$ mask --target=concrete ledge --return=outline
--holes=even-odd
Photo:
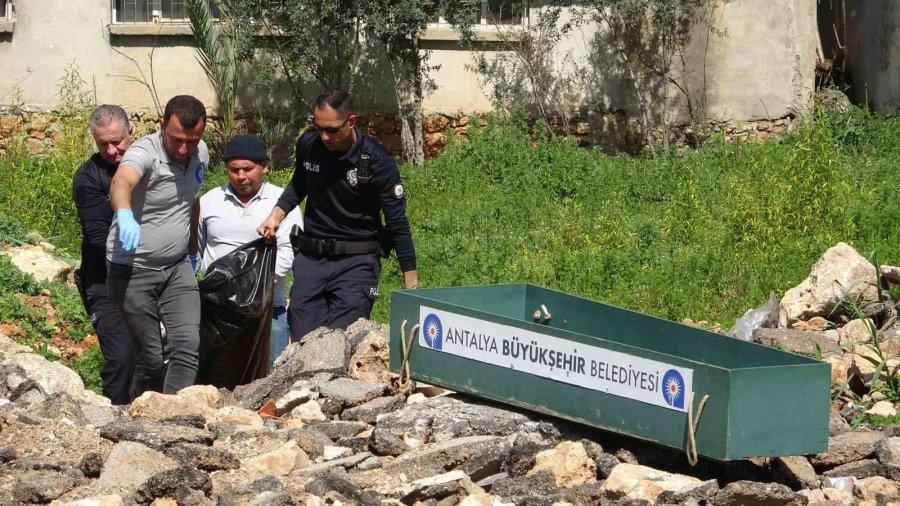
[[[519,30],[504,30],[503,32],[496,30],[473,30],[474,41],[483,42],[503,42],[515,39]],[[422,36],[422,40],[435,41],[459,41],[460,37],[458,32],[451,28],[427,28]]]
[[[129,36],[191,36],[192,32],[189,23],[177,24],[173,23],[169,24],[141,23],[117,23],[108,25],[110,35]]]
[[[124,36],[192,36],[190,25],[186,23],[168,23],[164,24],[146,23],[116,23],[108,25],[109,33],[113,35]],[[423,35],[423,40],[436,41],[460,41],[459,33],[450,28],[427,28]],[[501,42],[515,39],[516,31],[501,32],[494,30],[477,31],[477,29],[474,33],[474,40],[480,42]],[[256,35],[261,36],[280,36],[280,33],[272,33],[263,28]]]
[[[161,36],[193,36],[189,23],[116,23],[107,25],[111,35],[124,36],[156,36],[157,34]],[[271,31],[264,27],[259,29],[255,35],[261,37],[272,36],[277,38],[284,35],[277,31]]]
[[[0,33],[13,33],[14,31],[15,21],[10,21],[0,20]]]

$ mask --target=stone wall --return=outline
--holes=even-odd
[[[567,126],[558,120],[551,122],[551,129],[560,134],[571,134],[585,147],[597,146],[610,153],[638,153],[645,147],[645,137],[638,134],[637,125],[622,114],[611,113],[604,115],[589,115],[572,119]],[[23,142],[27,151],[32,154],[45,153],[61,142],[64,134],[59,116],[52,113],[28,111],[13,113],[0,111],[0,155],[5,154],[15,142]],[[426,156],[430,158],[442,153],[452,137],[466,135],[471,127],[485,119],[485,114],[433,114],[427,115],[424,124],[424,139]],[[710,132],[719,132],[728,140],[736,138],[758,141],[774,140],[793,128],[794,120],[791,115],[779,119],[741,122],[714,122],[710,124]],[[380,140],[392,154],[398,155],[401,151],[400,124],[395,118],[383,114],[360,117],[360,125],[366,132]],[[298,130],[294,130],[280,145],[273,148],[273,157],[277,167],[287,166]],[[156,130],[158,120],[154,114],[135,113],[131,117],[139,136]],[[693,133],[689,127],[674,128],[675,141],[682,146],[692,144]],[[244,121],[237,124],[239,128],[252,130],[253,126]],[[213,126],[218,118],[212,118]]]

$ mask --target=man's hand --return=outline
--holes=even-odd
[[[117,222],[119,230],[118,238],[124,251],[130,251],[136,249],[140,243],[140,225],[134,220],[132,209],[119,209],[116,213]]]
[[[403,289],[413,289],[418,288],[419,284],[416,270],[409,271],[403,272],[404,279],[403,282]]]
[[[270,214],[262,224],[257,229],[258,234],[270,241],[274,241],[276,238],[276,233],[282,220],[285,218],[286,214],[280,207],[275,206]]]

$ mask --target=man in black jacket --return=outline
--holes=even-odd
[[[289,321],[293,340],[297,341],[316,327],[345,328],[359,318],[368,318],[377,295],[380,272],[380,254],[387,254],[385,244],[391,244],[396,251],[402,272],[404,288],[416,288],[418,284],[414,246],[406,213],[406,198],[397,165],[381,144],[356,126],[357,117],[352,108],[349,94],[341,90],[329,90],[318,96],[313,112],[314,126],[297,141],[295,170],[291,180],[270,215],[256,231],[271,240],[288,212],[306,199],[303,231],[295,240],[294,278],[289,306]]]
[[[97,334],[104,360],[101,372],[103,394],[115,404],[120,405],[130,403],[134,365],[134,351],[131,338],[118,310],[109,298],[107,290],[106,243],[113,215],[109,197],[110,183],[125,152],[132,143],[134,130],[125,111],[117,105],[101,105],[94,110],[89,121],[90,129],[98,149],[78,170],[73,179],[73,195],[82,229],[82,256],[79,277],[85,305]]]

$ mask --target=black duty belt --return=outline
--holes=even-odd
[[[378,251],[380,243],[376,240],[364,241],[352,241],[314,238],[303,235],[294,236],[294,245],[298,250],[302,252],[328,256],[362,254],[374,253]]]

